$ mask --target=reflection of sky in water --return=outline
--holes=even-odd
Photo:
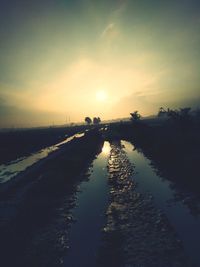
[[[109,155],[111,148],[110,149],[110,144],[108,142],[104,142],[104,145],[102,149],[102,153],[105,155]]]
[[[177,232],[183,242],[184,247],[190,258],[200,267],[200,256],[199,252],[200,242],[200,219],[193,216],[187,206],[180,202],[173,203],[173,205],[168,205],[169,201],[174,198],[175,193],[170,186],[170,182],[167,180],[165,180],[158,176],[153,169],[150,164],[151,162],[141,153],[136,150],[133,150],[134,146],[130,143],[122,140],[122,145],[124,145],[124,150],[127,154],[130,161],[135,166],[135,170],[133,178],[138,184],[137,190],[142,193],[149,192],[151,193],[154,199],[154,202],[158,208],[160,208],[164,211],[173,227]]]
[[[58,150],[60,146],[61,146],[71,141],[75,138],[79,138],[85,135],[83,134],[85,133],[79,133],[69,137],[65,140],[59,143],[41,150],[27,157],[23,157],[18,159],[18,160],[13,161],[8,164],[6,164],[0,165],[0,183],[3,183],[9,180],[13,177],[17,175],[18,173],[23,171],[28,167],[39,161],[39,160],[44,158],[54,151]]]
[[[104,142],[104,147],[103,145],[102,151],[93,162],[90,174],[87,181],[83,181],[80,185],[79,191],[76,196],[77,196],[77,205],[72,212],[74,217],[76,221],[71,227],[69,239],[70,241],[70,248],[68,251],[67,255],[64,259],[63,267],[68,266],[72,267],[83,266],[91,267],[96,266],[95,262],[97,258],[95,256],[100,245],[102,240],[102,234],[101,230],[105,224],[105,217],[103,214],[105,213],[108,202],[109,190],[107,176],[107,168],[106,170],[107,162],[109,157],[110,145],[108,142]],[[79,254],[77,258],[77,250]]]

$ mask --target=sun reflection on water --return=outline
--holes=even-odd
[[[109,142],[105,141],[102,149],[102,153],[105,155],[109,155],[111,149],[110,146]]]

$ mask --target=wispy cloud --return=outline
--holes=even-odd
[[[111,39],[117,36],[119,32],[118,32],[114,23],[109,23],[103,31],[101,35],[101,38],[110,38],[108,39],[112,38]]]
[[[128,1],[126,0],[119,0],[116,5],[113,9],[111,13],[110,14],[109,18],[109,22],[104,29],[101,34],[101,38],[113,39],[114,38],[118,36],[120,32],[119,29],[119,27],[117,27],[117,24],[120,19],[123,15],[123,14],[126,9]]]

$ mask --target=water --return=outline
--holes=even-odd
[[[195,217],[191,214],[189,208],[180,201],[174,202],[172,206],[168,204],[174,197],[174,191],[170,187],[170,182],[161,178],[161,177],[157,175],[150,164],[151,162],[141,153],[136,150],[133,150],[134,146],[130,143],[122,140],[122,145],[124,145],[124,150],[127,154],[130,162],[134,164],[136,168],[135,169],[134,179],[138,184],[137,190],[142,193],[150,192],[154,198],[155,205],[164,211],[183,243],[186,252],[193,262],[198,266],[200,266],[200,255],[199,251],[200,243],[200,221],[199,217]]]
[[[71,141],[75,138],[80,138],[84,136],[84,133],[78,133],[74,135],[69,137],[65,140],[49,147],[48,147],[26,157],[20,158],[7,164],[4,164],[0,165],[0,183],[4,183],[6,182],[21,172],[25,170],[32,165],[42,159],[45,158],[54,151],[58,150],[60,147],[67,143]]]
[[[81,183],[80,187],[80,191],[77,195],[77,206],[73,212],[74,216],[77,221],[72,226],[70,236],[69,238],[70,242],[70,248],[68,254],[64,260],[64,267],[75,267],[79,266],[84,267],[91,267],[95,266],[96,256],[96,252],[101,242],[101,230],[105,223],[105,218],[104,214],[108,203],[108,193],[109,191],[107,181],[107,171],[106,167],[110,151],[110,146],[108,142],[104,142],[104,145],[101,154],[94,160],[91,173],[88,180]]]

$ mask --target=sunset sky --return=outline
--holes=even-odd
[[[170,0],[166,1],[150,0],[59,0],[13,0],[0,0],[0,127],[20,126],[18,127],[57,124],[63,124],[67,121],[74,122],[83,121],[85,116],[98,116],[104,119],[110,119],[128,117],[130,112],[138,109],[142,115],[149,115],[157,112],[160,106],[171,107],[191,106],[195,108],[200,102],[200,0]]]

